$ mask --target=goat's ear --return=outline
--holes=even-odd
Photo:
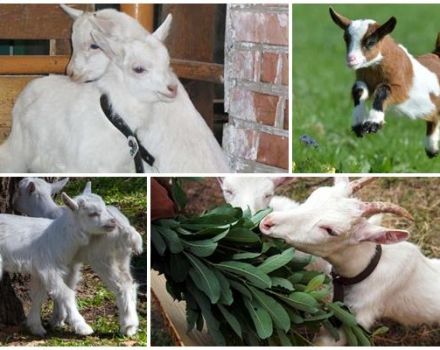
[[[31,181],[27,186],[27,190],[29,194],[33,193],[35,191],[36,187],[35,188],[35,183]]]
[[[356,242],[360,242],[365,241],[373,242],[379,244],[392,244],[401,242],[407,240],[409,237],[409,232],[405,230],[393,229],[386,228],[381,226],[377,226],[368,222],[356,232],[355,235]]]
[[[345,30],[352,22],[350,19],[341,15],[336,12],[330,7],[329,10],[330,15],[334,23],[338,25],[341,29]]]
[[[173,15],[169,14],[168,15],[162,24],[154,31],[152,35],[156,38],[162,42],[164,42],[166,39],[169,33],[171,26],[172,20],[172,16]]]
[[[66,178],[55,182],[51,184],[51,194],[52,196],[61,191],[67,183],[69,180],[69,178]]]
[[[124,53],[123,46],[119,43],[105,36],[105,34],[97,28],[97,30],[92,30],[91,34],[92,38],[95,43],[104,53],[108,57],[112,60],[119,62],[123,59]]]
[[[88,181],[85,186],[83,192],[83,194],[91,194],[92,192],[92,186],[91,181]]]
[[[67,14],[74,20],[75,20],[82,15],[83,15],[84,11],[77,9],[71,7],[64,4],[60,4],[60,6],[64,11]]]
[[[95,28],[96,28],[102,33],[107,36],[112,36],[115,31],[115,23],[114,21],[107,18],[103,18],[96,16],[95,15],[91,21],[92,21]]]
[[[79,208],[78,203],[77,205],[76,201],[71,198],[64,192],[62,194],[62,199],[65,205],[73,211],[77,211]]]
[[[397,21],[395,17],[391,17],[390,19],[373,32],[370,36],[376,39],[376,41],[379,41],[387,35],[391,33],[394,29],[397,23]]]

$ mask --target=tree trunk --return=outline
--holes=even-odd
[[[16,295],[14,290],[11,285],[11,280],[8,274],[4,273],[1,281],[0,282],[0,323],[12,325],[16,325],[22,322],[25,317],[22,304]],[[0,213],[12,212],[11,201],[12,203],[12,196],[19,180],[19,178],[10,178],[0,177]]]

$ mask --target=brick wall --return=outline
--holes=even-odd
[[[288,94],[289,60],[288,56],[289,34],[288,21],[289,23],[288,5],[265,4],[251,5],[239,5],[229,4],[227,12],[225,50],[225,108],[229,115],[229,122],[225,125],[223,139],[223,146],[230,159],[233,168],[241,172],[275,172],[286,171],[288,167],[289,134],[288,129]]]

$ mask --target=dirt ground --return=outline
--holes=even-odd
[[[400,205],[410,211],[415,220],[412,224],[406,220],[390,215],[384,217],[384,225],[388,227],[403,228],[411,231],[411,241],[419,246],[425,255],[435,258],[440,258],[440,178],[386,178],[378,179],[359,192],[359,197],[364,200],[389,201]],[[373,327],[373,331],[387,327],[389,331],[373,336],[374,344],[378,346],[429,346],[440,345],[440,325],[430,326],[424,325],[417,327],[404,327],[387,320],[382,320]],[[201,182],[187,181],[184,186],[189,201],[185,212],[196,214],[224,202],[219,186],[215,178],[207,178]],[[295,182],[277,189],[278,194],[284,195],[301,202],[317,187],[331,184],[333,180],[329,178],[299,178]],[[171,338],[164,329],[164,325],[161,312],[153,301],[152,310],[152,345],[173,345]]]

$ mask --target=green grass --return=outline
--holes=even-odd
[[[293,5],[293,87],[294,91],[293,104],[293,159],[295,172],[378,172],[440,172],[440,159],[429,159],[425,154],[423,144],[425,133],[425,124],[422,120],[414,121],[408,118],[388,115],[385,127],[377,133],[358,139],[351,130],[351,120],[352,102],[350,96],[351,87],[354,81],[354,73],[345,66],[345,45],[342,38],[342,31],[332,22],[328,13],[328,5]],[[397,17],[397,25],[392,35],[398,42],[402,44],[414,55],[424,54],[433,50],[437,34],[440,28],[437,18],[440,18],[440,5],[341,5],[334,5],[335,10],[352,19],[371,18],[383,23],[391,16]],[[299,141],[300,135],[307,135],[315,139],[319,145],[318,149],[308,146]]]

